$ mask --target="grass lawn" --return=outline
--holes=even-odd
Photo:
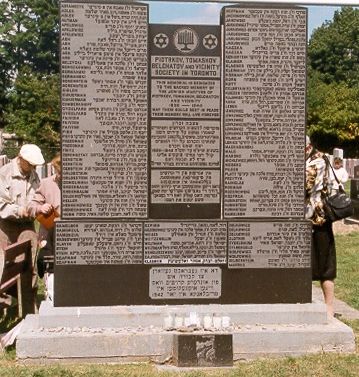
[[[153,377],[157,376],[164,377],[178,376],[195,377],[205,376],[232,377],[311,377],[359,377],[359,320],[344,321],[353,328],[357,339],[357,353],[351,355],[323,354],[294,358],[290,357],[277,359],[263,359],[236,363],[235,367],[230,369],[188,371],[176,372],[159,369],[152,365],[148,364],[114,365],[84,365],[27,366],[17,365],[15,361],[15,349],[7,350],[4,355],[0,357],[0,377],[45,377],[49,376],[70,377],[84,376],[95,377],[107,376],[146,377]],[[359,232],[336,236],[338,263],[338,277],[336,281],[336,296],[359,310]],[[3,319],[0,330],[4,332],[4,326],[13,324],[15,319]]]
[[[91,376],[95,377],[102,376],[154,377],[187,376],[195,377],[198,376],[217,376],[230,377],[234,376],[257,377],[261,376],[266,377],[335,377],[339,376],[348,377],[357,377],[359,374],[359,355],[336,355],[324,354],[295,358],[289,357],[281,359],[264,359],[248,362],[238,362],[232,369],[204,370],[181,372],[176,372],[159,370],[155,366],[148,364],[114,365],[78,365],[60,366],[60,365],[44,367],[45,366],[25,366],[17,365],[8,353],[2,360],[0,364],[0,376],[13,377],[26,377],[59,376],[63,377],[82,376]]]
[[[346,302],[351,306],[359,310],[359,232],[353,232],[346,235],[336,235],[337,261],[337,275],[335,291],[336,297]]]

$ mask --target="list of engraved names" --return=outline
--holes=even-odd
[[[147,132],[147,6],[141,5],[69,3],[63,2],[61,8],[62,118],[63,200],[63,218],[90,217],[147,217],[147,189],[148,191],[147,160],[148,149]]]
[[[65,222],[59,221],[56,230],[56,265],[88,265],[93,264],[97,265],[128,264],[142,264],[142,247],[143,228],[142,223],[118,222],[97,223],[93,222],[89,223],[79,222]]]
[[[224,217],[303,217],[304,145],[305,121],[306,67],[306,10],[299,8],[260,8],[225,8],[224,64],[225,68],[224,129]]]
[[[228,222],[228,264],[229,268],[310,268],[311,264],[311,224],[305,221],[299,222],[256,222]]]

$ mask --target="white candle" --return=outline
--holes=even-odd
[[[213,322],[214,328],[219,329],[221,329],[222,325],[222,317],[218,316],[219,317],[215,316],[213,318]]]
[[[209,329],[213,327],[213,325],[212,316],[210,315],[205,315],[203,319],[203,325],[204,329]]]
[[[167,329],[173,328],[173,318],[170,314],[164,318],[164,328]]]
[[[174,320],[174,324],[175,328],[182,327],[183,325],[183,317],[179,316],[175,316]]]
[[[189,315],[189,319],[190,325],[197,325],[197,320],[198,320],[197,316],[198,317],[196,312],[190,312]]]
[[[222,326],[223,328],[227,328],[230,327],[230,317],[228,316],[223,316],[222,319]]]

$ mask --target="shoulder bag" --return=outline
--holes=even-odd
[[[331,167],[335,179],[339,185],[339,188],[337,193],[331,196],[329,195],[328,190],[323,190],[322,198],[324,209],[327,219],[333,222],[346,218],[354,214],[354,209],[353,204],[350,198],[345,192],[343,187],[337,177],[332,166],[328,159],[325,155],[323,157],[327,165]]]

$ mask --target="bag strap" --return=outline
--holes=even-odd
[[[328,158],[325,154],[323,154],[323,158],[325,161],[328,167],[328,165],[330,166],[333,173],[335,179],[338,184],[341,185],[340,181],[339,181],[331,164]]]

